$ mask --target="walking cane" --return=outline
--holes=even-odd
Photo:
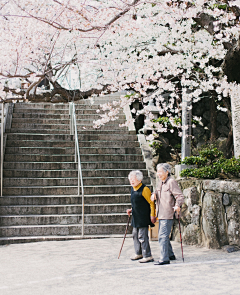
[[[182,259],[184,263],[183,249],[182,242],[181,230],[180,221],[180,214],[178,214],[178,221],[179,225],[180,239],[181,245],[182,255]]]
[[[130,220],[130,216],[129,214],[127,224],[124,237],[120,251],[118,257],[119,260],[121,253],[123,246],[126,236],[129,224]]]

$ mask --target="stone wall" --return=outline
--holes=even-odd
[[[205,246],[209,248],[219,249],[226,245],[233,245],[240,246],[240,181],[204,180],[188,180],[179,180],[178,182],[183,191],[185,198],[185,202],[182,208],[181,227],[183,242],[187,244]],[[172,234],[172,239],[179,241],[178,224],[176,220],[175,222]]]

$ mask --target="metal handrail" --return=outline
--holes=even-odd
[[[81,185],[82,199],[82,236],[84,236],[84,191],[82,173],[81,164],[79,148],[78,134],[77,130],[76,117],[75,110],[75,106],[74,102],[70,102],[69,105],[70,125],[70,134],[73,135],[74,135],[75,141],[75,162],[78,162],[78,196],[80,196],[80,187]]]
[[[2,102],[2,106],[1,129],[1,155],[0,172],[0,178],[1,178],[0,182],[1,198],[3,195],[3,170],[4,152],[4,143],[5,145],[4,139],[4,135],[6,127],[6,123],[9,110],[9,104],[7,103],[5,108],[5,104],[6,103]]]
[[[1,172],[1,198],[3,194],[3,149],[4,133],[4,103],[2,103],[2,110],[1,125],[1,168],[0,166]]]

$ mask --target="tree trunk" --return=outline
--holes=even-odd
[[[232,122],[231,105],[229,99],[225,97],[223,97],[224,106],[227,108],[227,113],[229,121],[230,128],[230,132],[229,132],[226,145],[226,156],[227,158],[231,158],[233,155],[233,131]]]
[[[210,98],[210,119],[211,129],[210,140],[211,142],[215,141],[218,137],[217,124],[217,106],[215,100],[215,95],[211,95]]]

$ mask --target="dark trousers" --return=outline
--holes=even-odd
[[[132,231],[133,237],[135,253],[138,255],[140,255],[142,254],[144,258],[152,256],[151,255],[151,251],[149,243],[148,232],[148,227],[137,228],[133,227],[133,233]]]

